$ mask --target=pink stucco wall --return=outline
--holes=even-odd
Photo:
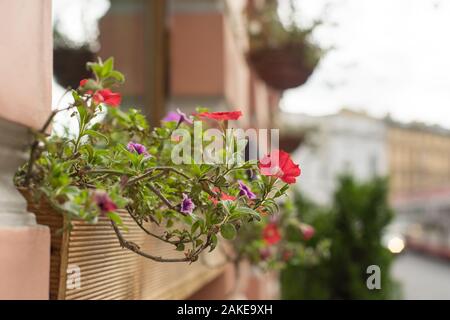
[[[50,233],[48,227],[36,225],[31,215],[25,211],[25,202],[12,183],[14,172],[23,162],[22,153],[23,147],[28,142],[27,131],[23,126],[38,128],[42,127],[51,110],[52,54],[51,0],[0,0],[0,11],[2,15],[0,22],[0,137],[0,208],[0,299],[48,299],[49,295]]]
[[[0,117],[17,123],[36,128],[41,126],[45,121],[51,109],[52,47],[51,0],[32,1],[28,0],[0,1],[0,10],[2,17],[0,24],[0,68],[1,72],[0,81]]]
[[[169,65],[170,93],[173,98],[201,99],[207,97],[212,97],[223,99],[230,109],[237,109],[242,111],[244,115],[240,122],[240,126],[247,127],[269,128],[274,117],[278,103],[277,95],[253,73],[246,59],[248,44],[246,29],[238,23],[242,13],[238,10],[231,16],[225,12],[210,11],[188,12],[176,12],[171,15],[169,28],[170,32],[169,44],[170,61]]]
[[[226,98],[232,109],[242,110],[244,116],[240,124],[245,127],[249,126],[250,122],[249,102],[250,100],[250,69],[247,63],[245,55],[246,49],[237,34],[237,30],[233,26],[229,18],[224,20],[224,49],[225,55],[224,64],[225,70],[224,79],[225,77],[224,92]],[[246,35],[245,34],[240,36],[242,37]]]
[[[38,226],[30,227],[0,227],[0,299],[4,300],[15,299],[40,300],[49,298],[49,281],[50,259],[50,233],[48,227]]]
[[[224,51],[223,14],[215,12],[210,12],[206,13],[193,13],[185,14],[181,13],[172,15],[170,21],[170,89],[173,96],[189,97],[196,96],[219,96],[223,94],[224,90]]]

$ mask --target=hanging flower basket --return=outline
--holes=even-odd
[[[271,48],[262,48],[252,51],[248,55],[248,59],[250,64],[261,79],[271,87],[278,90],[285,90],[297,87],[303,85],[310,77],[317,65],[318,60],[312,63],[306,59],[303,53],[305,50],[301,44],[294,45],[288,44],[283,46]]]
[[[301,146],[305,139],[305,134],[303,133],[292,133],[284,132],[282,131],[280,135],[280,140],[279,145],[281,149],[286,151],[287,152],[291,153],[298,149]]]
[[[95,60],[95,53],[90,50],[87,46],[84,46],[79,48],[63,47],[56,47],[53,52],[53,72],[57,82],[64,88],[70,87],[75,88],[77,87],[80,79],[88,78],[91,76],[91,72],[85,67],[87,62]]]
[[[307,82],[309,78],[317,66],[324,51],[312,40],[312,33],[316,26],[321,23],[316,21],[309,27],[300,27],[296,21],[296,6],[294,1],[291,1],[291,9],[290,22],[286,25],[282,23],[278,14],[279,10],[279,1],[273,0],[267,0],[264,6],[259,6],[251,5],[247,13],[249,36],[249,51],[247,55],[249,63],[253,68],[258,76],[268,85],[274,89],[282,91],[300,86]]]

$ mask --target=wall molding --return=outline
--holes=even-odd
[[[11,227],[36,226],[36,220],[34,214],[26,211],[26,201],[17,190],[13,183],[13,177],[18,167],[26,161],[26,147],[30,140],[29,135],[29,131],[26,127],[4,120],[0,118],[0,227]]]

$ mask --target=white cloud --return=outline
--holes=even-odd
[[[416,0],[297,0],[301,10],[301,17],[311,19],[321,14],[326,4],[331,4],[325,15],[326,23],[318,29],[314,36],[324,46],[333,46],[337,48],[327,54],[308,83],[301,87],[287,91],[282,102],[283,111],[304,112],[318,115],[334,112],[345,106],[366,110],[373,115],[381,116],[389,112],[396,118],[406,121],[415,120],[439,124],[450,127],[450,43],[448,39],[450,28],[450,3],[444,1]]]

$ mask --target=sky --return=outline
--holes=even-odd
[[[403,121],[420,121],[430,124],[439,124],[450,129],[450,1],[437,0],[296,0],[299,9],[297,19],[300,24],[306,24],[314,19],[321,17],[325,23],[314,32],[314,39],[325,48],[334,48],[327,53],[310,79],[305,85],[285,92],[281,104],[282,110],[317,115],[329,114],[337,111],[343,107],[366,111],[373,116],[383,116],[389,113],[396,119]],[[288,11],[282,6],[279,12],[283,15]],[[289,1],[281,0],[283,5]]]

